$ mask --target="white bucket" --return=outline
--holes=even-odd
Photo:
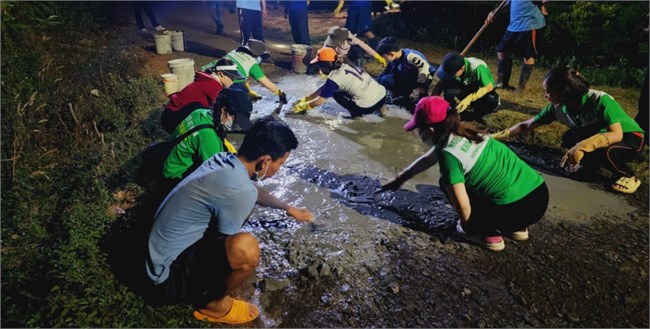
[[[168,65],[172,73],[178,76],[178,87],[180,91],[186,86],[191,83],[194,79],[195,72],[193,59],[189,58],[183,58],[179,59],[168,61]]]
[[[179,87],[178,78],[176,74],[170,73],[166,73],[168,74],[162,74],[161,77],[163,82],[166,95],[168,96],[179,91]]]
[[[311,46],[302,44],[292,44],[291,47],[291,63],[292,71],[298,73],[306,73],[310,58],[305,57],[312,57],[307,55],[311,53]]]
[[[183,31],[177,30],[173,31],[170,31],[171,40],[171,44],[173,51],[184,51],[184,35]]]
[[[172,48],[170,35],[165,33],[161,33],[163,34],[155,34],[154,37],[155,45],[157,54],[171,54],[172,52]]]

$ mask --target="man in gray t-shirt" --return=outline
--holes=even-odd
[[[237,155],[226,153],[218,153],[206,161],[172,190],[159,207],[149,236],[146,263],[147,275],[155,285],[154,292],[156,299],[168,303],[190,303],[199,309],[193,313],[196,319],[229,324],[245,323],[254,320],[260,313],[254,305],[227,296],[243,283],[254,270],[259,260],[259,242],[249,233],[239,231],[253,209],[254,204],[286,210],[288,215],[299,221],[311,221],[314,217],[308,209],[290,206],[254,185],[253,181],[274,176],[298,144],[295,136],[287,125],[270,117],[265,117],[258,120],[247,133]]]

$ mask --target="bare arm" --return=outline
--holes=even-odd
[[[304,208],[300,208],[294,207],[279,199],[275,197],[265,190],[258,186],[256,186],[258,193],[257,204],[262,206],[267,207],[284,210],[288,215],[292,217],[298,221],[302,221],[311,222],[313,219],[313,215],[308,209]]]
[[[467,224],[471,215],[471,206],[467,192],[464,183],[459,183],[447,187],[447,191],[451,201],[457,212],[461,220],[461,224]]]
[[[411,178],[435,165],[438,161],[433,148],[431,150],[420,157],[413,162],[405,169],[394,178],[385,184],[381,187],[380,191],[395,190],[399,189],[401,185]]]
[[[602,134],[608,139],[610,145],[614,143],[616,143],[622,141],[623,137],[623,132],[622,127],[620,123],[615,123],[613,124],[608,126],[608,132]]]
[[[537,127],[541,125],[533,119],[535,118],[532,118],[514,125],[508,129],[509,131],[509,136],[512,137],[528,132],[533,130]]]
[[[267,16],[266,0],[260,0],[261,4],[262,18],[266,18]]]
[[[266,76],[261,78],[257,81],[261,84],[267,89],[273,93],[277,95],[279,88],[271,81]]]

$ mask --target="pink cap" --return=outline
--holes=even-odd
[[[403,126],[406,131],[411,131],[418,127],[418,124],[433,124],[441,122],[446,119],[448,110],[450,105],[445,99],[439,96],[429,96],[421,99],[416,106],[412,119]]]

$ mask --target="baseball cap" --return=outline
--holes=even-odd
[[[464,57],[456,53],[449,53],[444,56],[441,65],[436,72],[438,77],[443,80],[449,80],[454,78],[457,71],[461,69],[465,64]]]
[[[406,131],[411,131],[420,126],[439,123],[446,119],[450,104],[445,99],[440,96],[429,96],[421,99],[417,104],[412,119],[403,126]]]
[[[333,48],[327,47],[323,47],[317,52],[317,56],[314,57],[309,63],[313,64],[320,61],[327,62],[332,62],[336,61],[337,54],[335,50]]]
[[[328,31],[328,35],[324,43],[326,46],[333,47],[337,47],[341,45],[349,36],[349,30],[346,28],[342,28],[338,26],[332,26]]]
[[[248,130],[252,125],[250,118],[253,108],[251,100],[247,93],[242,91],[230,88],[224,88],[219,94],[219,98],[224,97],[226,101],[225,106],[227,112],[235,115],[234,122],[243,130]]]
[[[227,75],[232,79],[235,80],[239,80],[246,79],[245,77],[240,74],[236,64],[231,64],[233,65],[215,65],[214,69],[214,72],[218,72],[220,71]]]

